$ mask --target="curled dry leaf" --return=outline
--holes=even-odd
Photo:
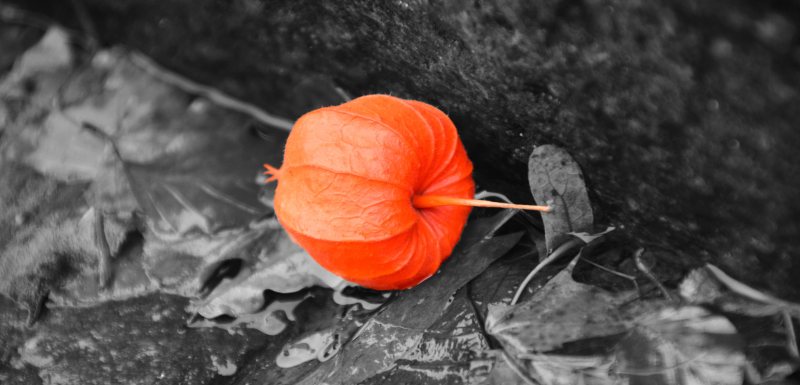
[[[499,340],[513,362],[495,360],[497,364],[486,383],[492,383],[510,376],[508,371],[521,370],[529,377],[546,384],[627,384],[642,381],[655,384],[738,384],[742,382],[745,362],[740,339],[735,328],[726,318],[694,306],[674,307],[662,301],[630,302],[636,293],[624,293],[613,294],[591,286],[577,283],[570,277],[573,264],[558,274],[528,300],[515,306],[490,306],[486,324],[487,332]],[[578,348],[580,354],[565,355],[569,350]]]
[[[562,353],[528,353],[515,356],[512,363],[499,357],[495,359],[492,370],[481,384],[527,384],[514,370],[522,370],[525,375],[543,384],[554,385],[588,384],[601,385],[653,384],[658,385],[741,385],[744,380],[745,357],[736,330],[726,318],[711,314],[706,310],[695,306],[675,307],[668,306],[631,320],[631,326],[628,331],[609,343],[605,349],[601,348],[578,355],[566,355]]]
[[[800,320],[800,304],[798,304],[783,300],[757,290],[742,283],[729,276],[716,266],[708,264],[704,267],[691,271],[680,285],[680,295],[686,300],[694,304],[711,304],[717,306],[723,310],[750,316],[768,316],[786,312]]]
[[[679,286],[681,296],[690,303],[700,305],[711,305],[726,312],[746,316],[737,318],[737,325],[746,339],[748,356],[754,361],[751,380],[766,382],[783,379],[795,371],[800,363],[798,359],[797,336],[792,319],[800,319],[800,304],[787,301],[758,290],[736,280],[712,264],[708,264],[689,273]],[[758,359],[768,355],[769,360]]]
[[[489,371],[476,378],[478,385],[528,385],[532,382],[547,385],[571,385],[575,384],[598,385],[627,384],[617,379],[612,369],[613,358],[609,356],[595,355],[575,356],[555,354],[529,354],[523,359],[516,359],[504,357],[503,351],[486,351],[488,358],[475,363],[489,367]]]
[[[336,354],[340,346],[337,340],[338,335],[336,334],[334,329],[328,329],[315,332],[285,346],[276,359],[277,365],[282,368],[291,368],[315,359],[321,362],[325,362]]]
[[[189,297],[195,297],[203,291],[209,281],[227,261],[236,261],[241,265],[242,275],[237,275],[242,281],[254,272],[253,268],[259,261],[273,259],[277,262],[294,254],[295,250],[284,247],[278,247],[286,236],[274,218],[267,218],[261,221],[255,222],[244,228],[226,230],[212,235],[199,235],[165,240],[154,236],[145,238],[144,253],[144,265],[149,277],[157,284],[162,291]],[[229,284],[219,290],[216,295],[224,293],[225,288],[233,285]],[[244,301],[252,299],[248,296]]]
[[[271,336],[277,335],[284,331],[289,322],[296,320],[293,310],[310,296],[306,293],[300,295],[278,298],[271,302],[265,308],[247,313],[240,313],[233,321],[227,322],[219,322],[209,319],[202,319],[189,324],[190,328],[211,327],[218,328],[226,330],[232,334],[243,332],[242,328],[254,329]],[[263,294],[259,302],[263,304]],[[191,305],[190,310],[195,307]],[[236,301],[240,303],[245,301]]]
[[[551,211],[542,213],[545,230],[545,239],[548,254],[569,238],[569,233],[592,233],[594,218],[583,176],[579,166],[565,150],[553,145],[542,145],[534,149],[529,159],[528,168],[528,178],[532,194],[537,203],[551,206]]]
[[[263,248],[255,264],[241,269],[235,279],[220,283],[201,303],[196,305],[196,311],[205,318],[213,318],[223,315],[236,317],[257,312],[264,306],[264,292],[268,290],[279,293],[293,293],[310,286],[318,286],[335,288],[346,282],[322,268],[312,258],[289,239],[288,235],[282,232],[274,233],[275,241],[268,247]],[[282,258],[276,258],[277,254]]]
[[[745,357],[742,350],[743,346],[735,328],[727,318],[713,314],[702,308],[693,306],[673,307],[668,306],[654,312],[650,312],[633,320],[635,326],[615,349],[616,373],[630,383],[636,381],[645,381],[652,384],[676,385],[681,384],[712,384],[727,385],[741,384],[744,380]]]

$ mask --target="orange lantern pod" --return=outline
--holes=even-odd
[[[338,106],[317,109],[302,116],[295,124],[287,140],[282,168],[265,165],[270,180],[279,180],[274,199],[275,214],[289,235],[323,267],[348,281],[377,290],[408,289],[431,276],[451,253],[460,236],[472,206],[501,207],[542,210],[547,207],[509,204],[471,199],[474,195],[473,168],[453,123],[442,111],[425,103],[383,95],[367,95]]]

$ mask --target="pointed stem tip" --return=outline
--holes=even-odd
[[[458,198],[446,196],[430,195],[415,195],[412,200],[413,206],[417,208],[429,208],[443,206],[466,206],[477,207],[500,208],[527,210],[546,212],[551,212],[550,206],[527,205],[471,199]]]
[[[281,170],[272,166],[268,164],[263,164],[263,165],[266,170],[263,174],[269,176],[269,178],[264,182],[267,183],[278,180],[280,177],[280,172]]]

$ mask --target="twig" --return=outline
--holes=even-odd
[[[622,273],[606,267],[592,261],[586,258],[583,258],[584,261],[598,268],[611,274],[617,275],[622,278],[630,280],[634,285],[637,292],[641,294],[641,291],[635,277],[633,276]]]
[[[36,298],[36,302],[27,306],[28,316],[25,324],[29,327],[33,326],[34,324],[40,317],[45,308],[45,304],[47,301],[49,294],[49,290],[45,289],[42,289],[42,284],[40,283],[37,288],[36,292],[38,297]]]
[[[103,130],[95,125],[91,123],[86,121],[78,122],[73,120],[74,123],[78,125],[89,133],[95,136],[99,139],[104,141],[109,144],[115,156],[121,160],[122,158],[117,146],[114,138]]]
[[[512,370],[516,374],[528,385],[541,385],[521,369],[517,363],[517,362],[512,359],[504,349],[502,352],[502,357]]]
[[[186,324],[187,326],[192,324],[201,318],[201,316],[198,311],[194,311],[191,316],[187,319]]]
[[[654,275],[647,266],[646,266],[641,258],[644,252],[644,248],[641,248],[635,252],[634,256],[634,260],[637,267],[647,278],[657,286],[662,293],[669,301],[674,302],[676,301],[672,295],[669,292],[663,285]]]
[[[218,105],[247,115],[267,125],[281,129],[286,131],[290,131],[293,125],[292,121],[268,113],[252,104],[236,99],[214,88],[196,82],[163,68],[148,57],[140,53],[135,52],[131,52],[130,57],[133,63],[157,78],[186,92],[196,94],[207,98]]]
[[[335,86],[334,89],[339,96],[346,102],[352,101],[353,97],[342,88],[338,86]]]
[[[88,45],[89,51],[93,54],[96,52],[99,45],[99,35],[85,5],[82,0],[70,0],[74,11],[88,41]]]
[[[98,261],[98,280],[100,288],[105,288],[109,283],[111,276],[110,261],[111,263],[111,254],[109,245],[105,234],[104,219],[102,212],[98,207],[94,207],[94,242],[100,253]]]
[[[565,254],[573,248],[583,243],[583,242],[578,239],[574,238],[561,245],[544,260],[537,265],[528,275],[520,285],[511,302],[510,305],[516,304],[530,282],[538,272]]]
[[[513,217],[519,210],[507,209],[503,211],[503,218],[495,224],[495,225],[484,237],[484,239],[489,239],[493,237],[495,233]]]
[[[53,24],[53,21],[47,18],[10,6],[0,4],[0,18],[3,22],[17,24],[23,26],[46,30]]]
[[[757,290],[735,279],[727,274],[719,268],[711,264],[706,264],[705,267],[715,278],[731,291],[747,298],[760,302],[777,306],[783,307],[790,311],[796,317],[800,317],[800,306],[794,303],[788,302]]]
[[[467,284],[465,287],[467,300],[469,301],[472,310],[478,322],[477,323],[480,329],[480,333],[484,336],[490,348],[492,347],[492,344],[496,343],[493,338],[486,330],[485,323],[485,319],[484,315],[480,312],[476,303],[471,293],[471,285]]]
[[[800,360],[800,350],[798,349],[797,336],[794,329],[792,317],[787,310],[782,310],[782,314],[784,321],[787,338],[787,349],[791,357],[796,360]]]

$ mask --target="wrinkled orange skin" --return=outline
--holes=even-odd
[[[377,290],[394,290],[412,287],[434,274],[458,241],[471,209],[463,206],[446,206],[418,209],[411,204],[414,195],[438,195],[466,198],[474,197],[473,168],[452,122],[443,112],[425,103],[383,95],[368,95],[337,106],[318,109],[305,114],[295,124],[288,138],[274,201],[276,216],[288,233],[323,267],[348,281]]]

